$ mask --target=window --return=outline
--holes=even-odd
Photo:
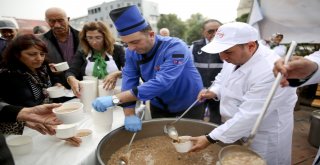
[[[136,5],[139,7],[141,7],[141,4],[139,3]]]
[[[113,5],[111,5],[110,7],[111,11],[113,9]]]
[[[122,6],[119,4],[117,4],[117,7],[120,8]]]

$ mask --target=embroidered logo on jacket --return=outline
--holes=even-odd
[[[172,56],[173,64],[178,64],[176,65],[183,64],[184,56],[184,54],[173,54]]]

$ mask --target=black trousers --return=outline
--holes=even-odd
[[[175,118],[180,116],[184,111],[183,111],[176,113],[172,113],[167,110],[159,108],[150,104],[150,109],[152,118]],[[204,107],[203,103],[201,103],[195,106],[187,113],[185,115],[183,118],[197,119],[201,120],[203,119],[204,111]]]
[[[206,100],[204,104],[206,105],[204,106],[208,106],[210,113],[210,118],[209,122],[210,122],[220,125],[221,123],[221,119],[220,110],[219,106],[220,108],[220,102],[218,101],[216,101],[212,99],[208,100]]]

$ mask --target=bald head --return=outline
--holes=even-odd
[[[161,28],[159,32],[161,36],[170,36],[170,33],[169,29],[165,28]]]
[[[58,36],[64,36],[68,35],[69,23],[69,19],[66,14],[66,13],[63,9],[54,7],[52,8],[47,9],[45,13],[46,21],[50,27],[53,31],[54,34]]]
[[[67,17],[66,13],[63,9],[55,7],[54,7],[47,9],[45,13],[45,17],[48,18],[48,15],[50,17],[52,15],[59,15],[63,17]]]

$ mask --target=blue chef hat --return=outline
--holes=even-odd
[[[109,13],[110,17],[114,23],[115,26],[120,36],[125,36],[139,31],[147,27],[149,25],[148,24],[144,18],[136,5],[131,5],[133,6],[129,6],[121,8],[120,8],[113,10]]]

